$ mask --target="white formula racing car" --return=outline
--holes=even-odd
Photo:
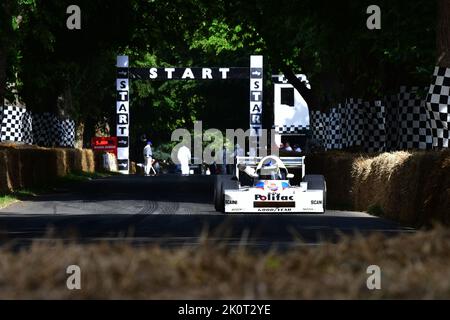
[[[266,157],[236,157],[236,165],[235,176],[217,176],[214,192],[214,202],[216,211],[227,213],[324,213],[326,208],[326,183],[323,175],[305,175],[304,157],[279,157],[271,155]]]

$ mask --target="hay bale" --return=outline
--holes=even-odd
[[[450,226],[450,150],[444,150],[439,153],[439,157],[432,169],[427,174],[428,179],[424,183],[424,200],[423,204],[424,208],[422,223],[429,224],[435,222],[440,222]]]
[[[66,154],[67,168],[68,172],[79,171],[78,169],[77,160],[77,154],[76,149],[67,149],[65,150]]]
[[[93,151],[90,149],[79,149],[82,154],[82,170],[86,172],[94,172],[95,170],[95,163]]]
[[[388,209],[389,205],[389,200],[396,197],[401,187],[392,185],[392,180],[398,176],[398,171],[402,165],[412,154],[405,152],[396,152],[394,153],[384,153],[372,158],[361,156],[355,159],[352,168],[352,189],[353,207],[358,210],[366,211],[370,208],[376,206],[381,208]],[[390,202],[395,203],[395,201]]]
[[[91,172],[95,171],[95,162],[92,150],[86,149],[46,148],[26,145],[0,144],[0,192],[10,192],[22,188],[39,187],[48,186],[54,183],[57,177],[64,176],[70,172],[77,171],[82,171]]]
[[[325,176],[327,187],[327,204],[328,208],[352,209],[352,181],[351,172],[355,155],[348,153],[336,151],[331,151],[329,152],[322,152],[316,153],[306,156],[305,161],[307,174],[320,174]]]
[[[8,172],[8,165],[7,150],[0,150],[0,193],[7,193],[12,191],[12,188]]]
[[[64,149],[58,148],[54,150],[55,154],[56,162],[56,169],[57,175],[58,177],[62,177],[66,175],[69,171],[68,169],[66,148]]]
[[[308,174],[323,174],[326,178],[328,190],[328,207],[335,209],[349,209],[365,211],[391,219],[407,225],[416,226],[427,225],[435,221],[450,225],[450,214],[448,213],[450,205],[450,150],[442,151],[426,151],[406,152],[402,151],[375,155],[355,154],[338,151],[321,152],[312,154],[306,157],[306,169]]]
[[[87,168],[89,172],[95,172],[95,165],[94,154],[92,150],[90,149],[85,149],[86,154],[87,158],[87,160],[88,168]]]
[[[8,148],[6,151],[7,160],[6,163],[9,180],[10,185],[12,190],[16,190],[21,188],[22,186],[21,167],[21,163],[20,150],[16,148]]]
[[[37,149],[25,148],[21,150],[21,167],[22,187],[26,188],[33,187],[44,187],[52,185],[54,183],[58,173],[57,164],[56,150],[52,149]]]
[[[426,151],[384,153],[374,158],[360,158],[355,161],[352,172],[353,180],[353,205],[356,210],[368,211],[379,210],[378,214],[406,225],[417,226],[427,225],[435,221],[448,224],[450,219],[448,213],[450,193],[449,187],[450,183],[450,154],[448,150],[439,152],[424,152]]]

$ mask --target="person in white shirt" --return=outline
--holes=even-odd
[[[191,152],[189,148],[183,144],[178,151],[177,156],[179,162],[181,166],[181,171],[182,175],[189,175],[190,171],[189,167],[189,163],[191,160]]]
[[[147,141],[147,143],[143,150],[144,162],[144,166],[145,174],[147,177],[150,173],[150,171],[152,168],[153,155],[151,145],[152,145],[151,141]]]
[[[287,142],[286,141],[284,150],[287,151],[293,151],[292,147],[291,147],[289,142]]]

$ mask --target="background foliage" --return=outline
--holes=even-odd
[[[428,85],[436,59],[436,2],[428,0],[376,1],[382,11],[382,30],[369,31],[366,27],[368,1],[284,0],[245,1],[241,0],[180,0],[76,1],[82,12],[82,30],[70,30],[66,29],[66,9],[73,1],[15,0],[4,0],[0,6],[0,96],[13,100],[13,87],[28,109],[36,111],[51,111],[69,115],[85,127],[85,142],[88,142],[96,126],[109,123],[114,127],[115,118],[114,100],[115,58],[117,54],[129,54],[132,66],[248,66],[250,54],[264,54],[266,75],[265,123],[268,128],[272,120],[270,75],[278,72],[307,74],[313,87],[308,97],[311,108],[324,109],[346,97],[374,98],[397,92],[399,85]],[[171,130],[180,127],[191,128],[194,120],[202,120],[205,128],[248,128],[248,81],[229,81],[220,82],[181,81],[165,82],[133,82],[131,116],[133,141],[145,132],[157,144],[170,140]]]

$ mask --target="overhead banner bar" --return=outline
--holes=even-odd
[[[172,67],[160,68],[153,67],[147,68],[130,68],[128,56],[117,56],[117,69],[116,90],[117,94],[116,107],[116,113],[117,117],[116,124],[117,148],[117,155],[119,171],[124,174],[129,174],[129,141],[130,115],[129,111],[130,103],[130,88],[131,80],[151,80],[155,81],[178,80],[225,80],[242,79],[249,80],[250,88],[249,92],[250,108],[250,135],[254,137],[260,137],[262,129],[263,89],[263,56],[256,55],[250,57],[250,67],[205,67],[171,68]],[[251,147],[250,154],[256,156],[256,149]]]
[[[140,68],[118,69],[118,74],[122,75],[128,72],[131,79],[160,81],[169,80],[217,80],[240,79],[249,79],[249,68],[244,67],[216,68],[211,68],[193,67],[191,68]]]

